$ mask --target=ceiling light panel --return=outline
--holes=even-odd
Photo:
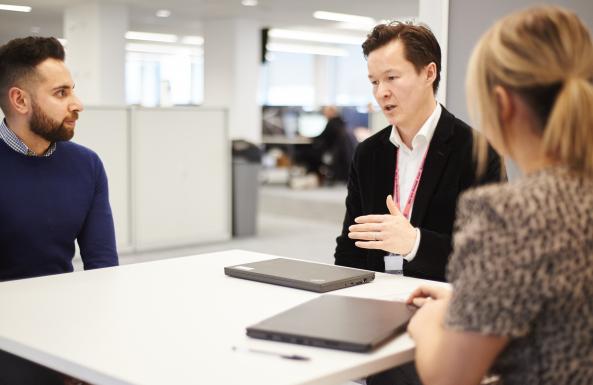
[[[183,36],[180,42],[183,44],[194,45],[203,45],[204,41],[204,38],[201,36]]]
[[[12,5],[6,4],[0,4],[0,10],[12,11],[19,12],[31,12],[32,8],[33,7],[27,6]]]
[[[160,18],[166,18],[170,16],[171,15],[171,11],[167,9],[160,9],[156,11],[155,15]]]
[[[359,45],[365,40],[364,36],[339,35],[296,30],[278,29],[271,29],[268,33],[268,37],[289,40],[295,40],[317,42],[339,44]]]
[[[350,23],[355,24],[374,25],[376,20],[370,17],[355,15],[340,13],[331,12],[325,11],[317,11],[313,13],[313,17],[317,19],[335,21]]]
[[[266,49],[271,52],[297,53],[317,55],[332,56],[348,56],[348,52],[344,49],[340,48],[323,46],[316,45],[294,44],[272,43],[267,43]]]
[[[176,35],[172,34],[150,33],[146,32],[129,31],[125,33],[125,38],[130,40],[134,40],[151,41],[169,43],[173,43],[177,42],[178,38]]]

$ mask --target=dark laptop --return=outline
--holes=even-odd
[[[370,271],[304,261],[281,258],[267,260],[226,267],[224,268],[225,274],[234,277],[312,291],[317,292],[327,292],[373,281],[375,276],[374,272]]]
[[[247,328],[247,335],[254,338],[343,350],[357,352],[369,352],[390,338],[403,332],[415,309],[401,302],[379,300],[329,295],[325,295],[304,303]]]

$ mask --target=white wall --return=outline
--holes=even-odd
[[[487,1],[465,0],[449,0],[450,4],[449,14],[448,65],[447,108],[459,118],[468,121],[468,115],[466,106],[465,79],[468,61],[473,47],[479,38],[496,20],[509,13],[531,6],[544,3],[551,4],[557,4],[575,11],[587,25],[589,29],[593,30],[593,1],[587,0],[544,1],[526,0],[505,0]]]
[[[121,106],[125,105],[125,40],[124,36],[128,25],[127,7],[120,4],[106,4],[95,2],[81,3],[66,8],[63,16],[64,38],[68,40],[66,62],[77,85],[77,94],[86,104],[93,105],[111,106],[116,105]]]
[[[261,109],[257,102],[257,95],[260,70],[260,33],[258,21],[249,19],[211,19],[204,22],[204,106],[211,107],[221,107],[227,109],[228,113],[230,137],[234,139],[245,139],[254,143],[261,143]]]

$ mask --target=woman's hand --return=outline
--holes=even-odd
[[[426,301],[420,309],[418,309],[409,322],[407,332],[414,341],[420,336],[432,335],[428,331],[439,327],[443,324],[446,312],[449,302],[449,298],[443,298],[445,299],[431,300]]]
[[[449,287],[432,285],[423,285],[415,289],[406,301],[408,304],[416,306],[420,308],[429,301],[433,300],[450,299],[453,290]]]

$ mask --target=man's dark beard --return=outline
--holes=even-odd
[[[38,103],[32,102],[33,113],[30,122],[29,121],[31,131],[46,140],[52,143],[62,141],[68,141],[74,136],[74,130],[71,130],[65,127],[63,122],[58,122],[47,116],[37,104]],[[73,112],[73,117],[77,117],[77,112]]]

